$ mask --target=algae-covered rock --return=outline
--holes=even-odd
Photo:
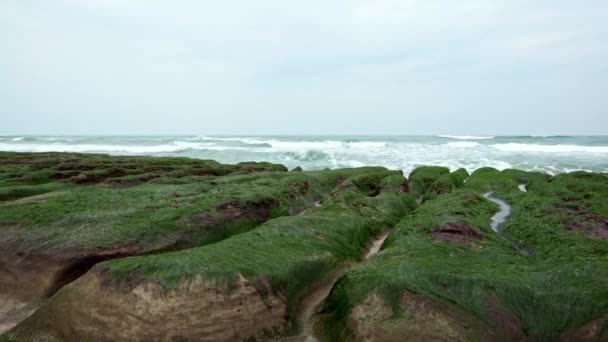
[[[37,303],[84,273],[95,264],[110,259],[182,249],[216,242],[235,234],[245,232],[272,218],[303,212],[328,196],[331,190],[344,179],[356,174],[386,170],[382,168],[366,168],[289,174],[283,166],[266,163],[242,163],[235,165],[224,165],[216,162],[180,158],[112,157],[100,155],[56,154],[0,154],[0,193],[6,194],[0,204],[0,304],[0,325],[30,313]]]
[[[53,336],[59,339],[112,340],[155,339],[169,340],[182,339],[220,341],[237,340],[277,333],[288,334],[295,320],[295,305],[308,290],[344,262],[358,260],[370,235],[391,227],[409,211],[404,194],[396,189],[379,189],[383,179],[394,176],[396,172],[378,171],[346,178],[322,205],[302,215],[273,219],[252,230],[211,245],[169,253],[120,259],[99,264],[84,276],[61,290],[47,302],[32,316],[20,324],[10,335],[22,339],[35,339],[41,336]]]
[[[443,175],[449,174],[450,170],[446,167],[430,166],[422,166],[413,170],[410,174],[408,178],[411,190],[416,196],[421,197],[425,194],[433,183]]]
[[[509,173],[487,168],[474,172],[463,189],[438,195],[418,208],[413,215],[405,217],[392,232],[380,253],[342,275],[325,304],[325,333],[333,339],[390,341],[407,340],[553,340],[557,339],[598,341],[605,338],[608,326],[604,318],[608,310],[608,242],[603,236],[608,228],[608,183],[603,175],[584,173],[565,174],[552,177],[534,175],[528,192],[519,191],[517,178]],[[491,218],[498,208],[482,196],[485,192],[493,192],[511,204],[511,213],[497,234],[490,229]]]
[[[464,185],[464,181],[469,178],[469,173],[464,169],[459,169],[451,173],[447,173],[440,176],[430,185],[425,194],[423,200],[426,201],[434,198],[438,195],[452,192],[463,187]]]
[[[488,167],[485,167],[475,170],[468,179],[466,184],[468,188],[480,192],[494,192],[498,194],[502,194],[518,190],[519,183],[514,178],[510,177],[507,173],[503,173],[496,169]]]
[[[606,174],[577,172],[552,176],[528,171],[482,168],[473,172],[426,166],[415,169],[406,180],[401,173],[380,167],[290,172],[282,165],[248,162],[233,165],[183,158],[120,157],[56,153],[30,154],[0,152],[0,333],[15,326],[0,339],[14,341],[247,340],[270,341],[315,338],[321,341],[401,341],[405,340],[472,341],[606,340],[608,332],[608,178]],[[361,257],[375,235],[384,237],[391,230],[384,244],[374,244],[375,256]]]

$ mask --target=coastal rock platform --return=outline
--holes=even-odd
[[[290,172],[283,165],[255,162],[226,165],[214,161],[183,158],[116,156],[64,153],[0,153],[0,341],[305,341],[401,341],[405,340],[472,341],[608,341],[608,174],[577,172],[554,175],[510,169],[481,168],[473,172],[424,165],[405,176],[401,171],[375,167]]]

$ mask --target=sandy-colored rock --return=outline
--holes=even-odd
[[[376,294],[371,295],[354,307],[347,321],[355,340],[368,342],[377,341],[387,342],[394,341],[452,341],[491,340],[496,337],[490,329],[476,319],[458,309],[442,305],[422,296],[406,292],[402,297],[399,304],[402,311],[402,315],[395,315],[382,298]]]
[[[579,328],[563,334],[560,336],[559,340],[563,342],[587,342],[604,341],[608,340],[608,314],[603,316],[590,322]]]
[[[120,341],[174,341],[179,340],[214,341],[232,341],[261,336],[273,329],[287,323],[285,300],[280,295],[274,294],[271,288],[259,289],[241,276],[232,285],[206,281],[199,276],[183,283],[173,290],[165,291],[162,286],[149,282],[140,282],[134,286],[124,283],[111,283],[104,271],[95,269],[62,290],[37,312],[21,324],[10,334],[20,339]]]

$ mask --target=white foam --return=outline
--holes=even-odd
[[[514,152],[532,152],[555,153],[568,153],[575,152],[598,153],[608,153],[608,146],[595,146],[573,145],[550,145],[532,144],[510,143],[504,144],[495,144],[491,146],[501,151]]]
[[[239,142],[245,144],[267,144],[270,142],[276,140],[271,140],[253,137],[219,137],[201,136],[197,136],[197,137],[185,139],[191,141],[205,141],[228,142]]]
[[[71,137],[48,137],[44,138],[36,138],[36,140],[49,141],[63,141],[72,142],[80,140],[84,139],[83,138]]]
[[[164,154],[216,159],[221,162],[230,163],[246,160],[268,161],[284,164],[291,168],[297,166],[310,170],[330,167],[350,167],[368,165],[384,166],[393,169],[402,169],[406,174],[419,165],[439,165],[448,167],[452,170],[464,168],[471,172],[478,168],[487,166],[502,170],[508,168],[539,171],[554,174],[581,169],[599,171],[606,169],[606,154],[597,154],[608,152],[608,146],[547,145],[535,144],[490,144],[480,141],[462,139],[458,140],[433,139],[429,144],[417,139],[357,139],[327,138],[323,139],[287,137],[141,137],[28,137],[21,141],[11,141],[15,135],[0,140],[0,150],[23,152],[46,152],[51,151],[104,153],[113,154]],[[75,139],[83,139],[82,141],[70,142]],[[550,152],[565,152],[560,154]]]
[[[24,137],[17,137],[12,139],[11,140],[11,141],[16,142],[20,141],[24,139]]]
[[[231,150],[246,150],[246,148],[240,147],[220,146],[216,146],[212,143],[198,143],[179,141],[175,141],[169,144],[149,145],[125,145],[93,144],[64,144],[60,143],[54,144],[0,144],[0,150],[20,152],[84,152],[107,153],[130,153],[143,154],[166,153],[182,152],[188,150],[214,150],[218,151]]]
[[[351,142],[347,143],[347,146],[351,148],[368,149],[373,149],[384,148],[388,146],[389,145],[385,142],[366,141],[363,141],[359,142]]]
[[[460,148],[471,148],[476,147],[480,145],[479,143],[475,142],[461,141],[463,142],[452,142],[445,144],[445,145],[449,147]]]
[[[461,140],[486,140],[493,139],[496,137],[492,136],[472,136],[464,135],[466,136],[448,135],[439,135],[439,137],[444,138],[456,139]]]
[[[337,149],[343,148],[346,146],[344,142],[338,141],[329,141],[331,140],[323,141],[287,141],[269,140],[265,142],[267,143],[275,150],[283,150],[294,151],[316,149],[316,150]]]

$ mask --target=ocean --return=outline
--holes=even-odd
[[[471,171],[481,167],[488,166],[500,169],[513,168],[545,172],[551,174],[580,170],[598,172],[608,172],[608,136],[453,136],[449,135],[429,136],[210,136],[204,135],[194,136],[14,136],[2,135],[0,139],[0,151],[37,152],[55,151],[68,152],[106,153],[116,155],[178,156],[216,160],[223,163],[235,163],[245,161],[266,161],[283,164],[290,168],[299,166],[306,170],[374,165],[403,170],[406,174],[419,165],[442,165],[454,170],[461,167]]]

